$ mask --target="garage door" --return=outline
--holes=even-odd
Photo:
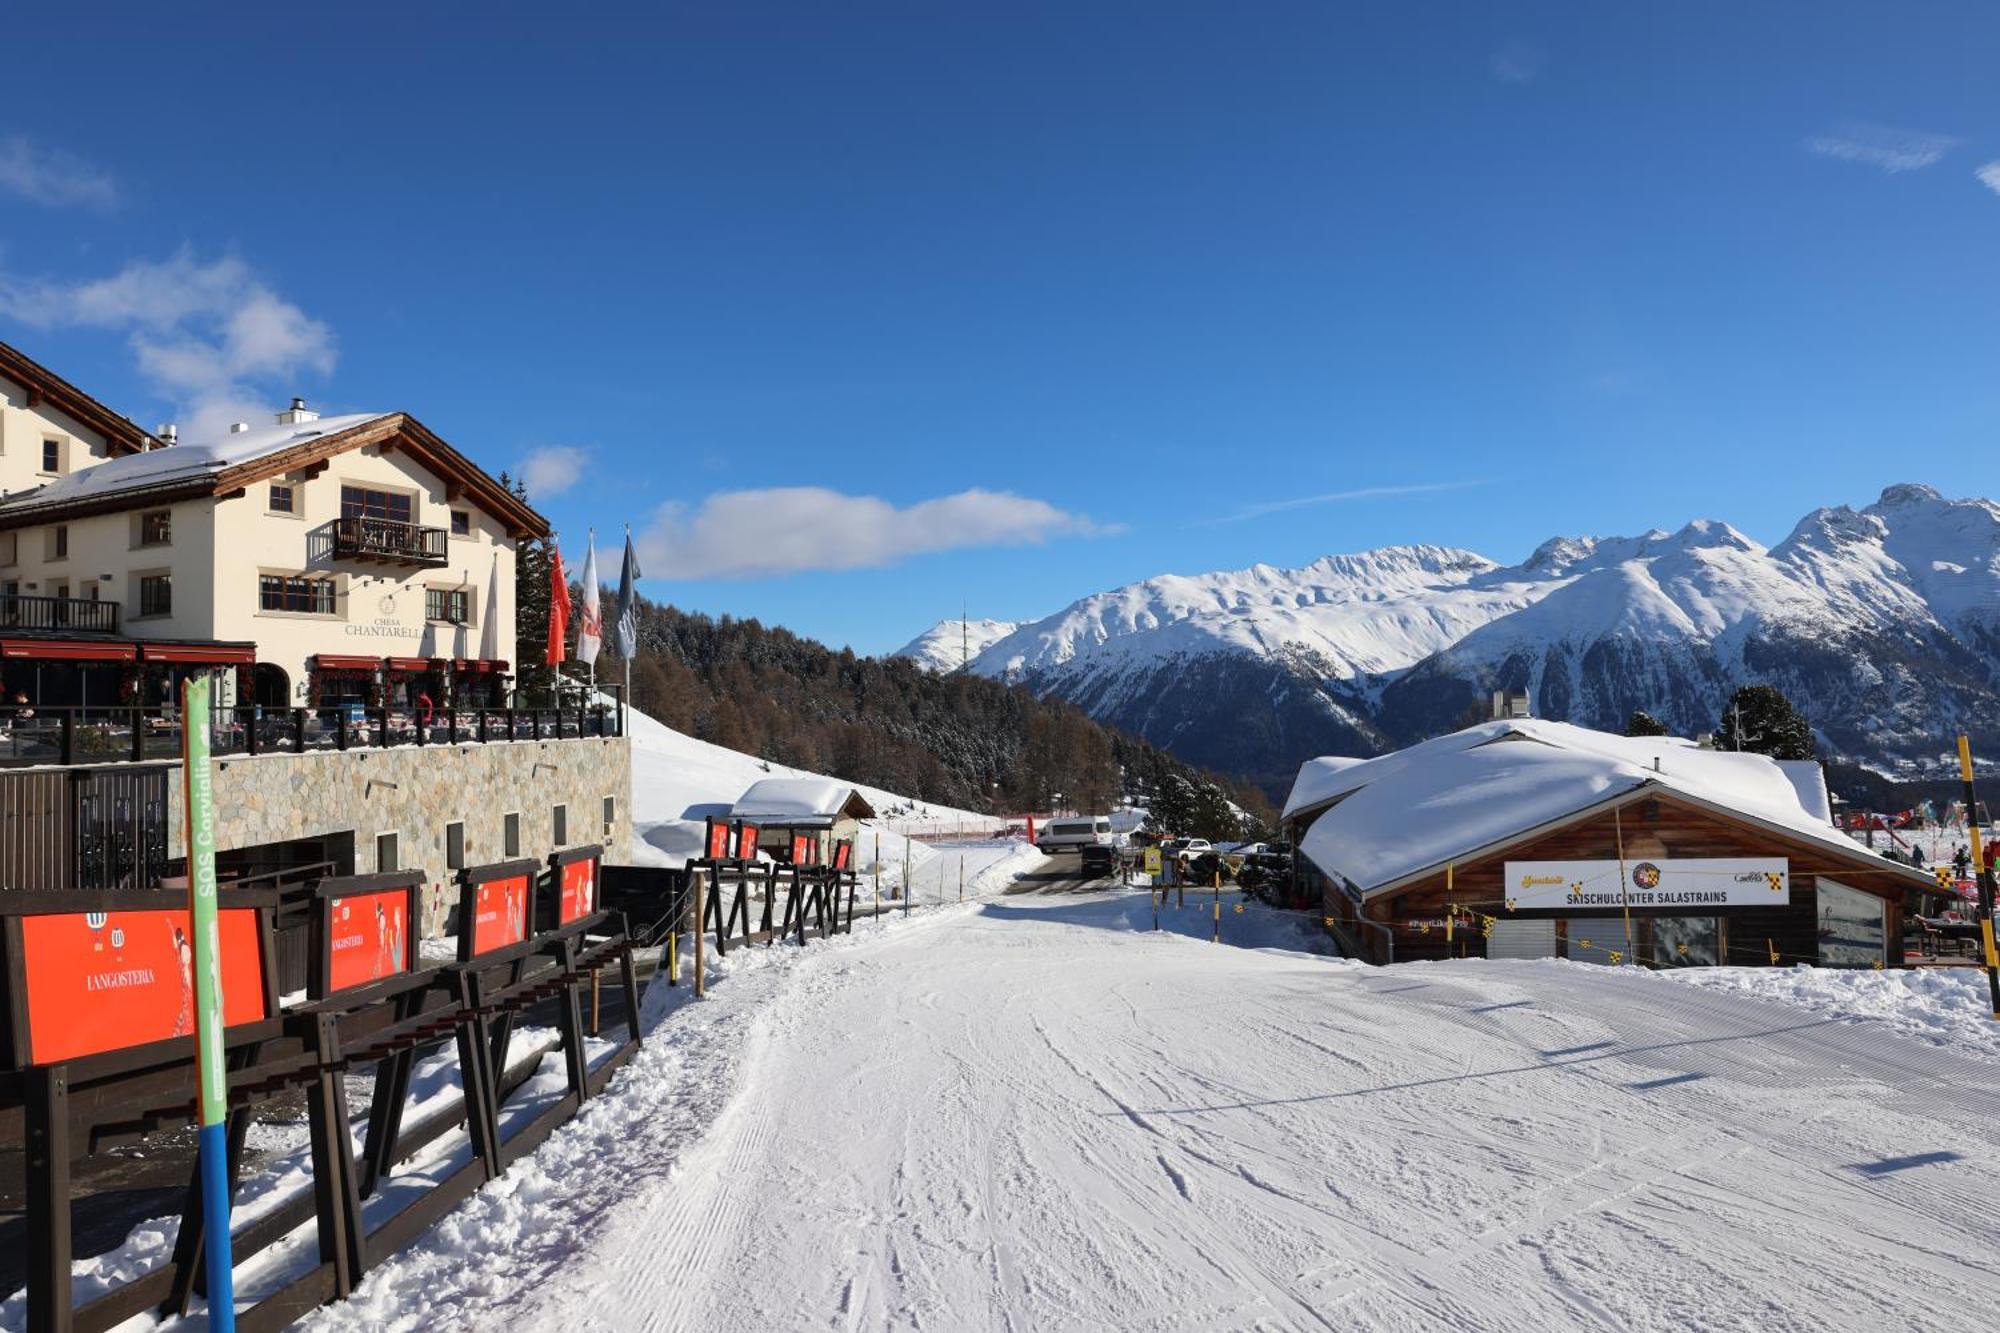
[[[1556,922],[1552,920],[1530,921],[1495,921],[1487,941],[1487,957],[1494,959],[1516,959],[1551,958],[1556,956]]]

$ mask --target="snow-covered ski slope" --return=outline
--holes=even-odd
[[[726,815],[731,805],[757,781],[771,777],[825,777],[759,759],[679,733],[635,709],[628,712],[632,757],[635,854],[677,865],[700,852],[704,819],[710,815]],[[857,853],[871,858],[879,832],[883,862],[900,867],[905,848],[900,833],[982,832],[1000,828],[1004,820],[923,801],[855,783],[855,787],[879,814]],[[925,860],[929,854],[920,845],[910,850],[914,860]]]
[[[2000,1053],[1988,1043],[1957,1054],[1871,1021],[1638,972],[1564,963],[1442,963],[1376,969],[1297,951],[1207,944],[1210,903],[1194,896],[1154,935],[1144,893],[1016,895],[881,923],[820,948],[733,953],[710,1001],[655,1014],[644,1055],[574,1125],[313,1324],[323,1328],[697,1329],[908,1328],[1989,1329],[2000,1291],[1990,1265],[2000,1230]],[[1224,910],[1224,930],[1268,941],[1270,922]]]

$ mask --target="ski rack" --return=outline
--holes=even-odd
[[[689,862],[688,872],[705,874],[709,886],[697,932],[713,932],[718,954],[726,956],[733,934],[744,948],[755,943],[772,944],[783,936],[805,943],[810,919],[812,931],[822,937],[851,930],[856,877],[852,868],[853,842],[845,839],[836,846],[833,864],[817,861],[818,838],[795,830],[790,833],[790,861],[784,864],[756,860],[759,826],[710,816],[706,823],[703,857]],[[763,887],[763,902],[757,930],[751,930],[750,888],[759,882]],[[775,913],[778,888],[787,890],[782,914]],[[841,893],[845,889],[845,910],[843,915]]]
[[[221,911],[254,911],[254,924],[237,924],[238,943],[255,938],[255,1002],[231,1002],[254,1016],[225,1029],[229,1067],[228,1164],[233,1189],[254,1107],[294,1088],[306,1090],[314,1187],[231,1232],[238,1264],[310,1221],[317,1222],[318,1263],[236,1311],[244,1330],[280,1329],[317,1306],[351,1293],[374,1259],[403,1248],[454,1206],[532,1149],[608,1082],[640,1046],[639,994],[623,914],[599,908],[603,849],[591,845],[553,854],[546,864],[524,859],[464,871],[458,963],[423,968],[415,933],[423,871],[342,877],[314,883],[307,1002],[279,1013],[272,925],[277,893],[222,890]],[[116,929],[122,913],[186,917],[154,891],[13,893],[0,898],[0,937],[5,941],[11,1041],[0,1087],[25,1102],[29,1219],[27,1327],[35,1333],[96,1333],[150,1309],[184,1314],[204,1288],[199,1175],[192,1179],[171,1261],[78,1307],[72,1306],[69,1172],[75,1133],[97,1142],[192,1122],[195,1104],[192,1037],[182,1036],[36,1062],[51,1035],[33,1007],[30,983],[50,970],[35,917],[78,918],[90,930]],[[508,1102],[541,1063],[541,1052],[511,1070],[503,1064],[516,1017],[554,998],[568,1089],[509,1136],[500,1133]],[[369,1231],[362,1205],[403,1161],[464,1123],[473,1146],[465,1163]],[[412,1070],[420,1050],[453,1037],[459,1046],[462,1103],[403,1130]],[[592,1069],[583,1037],[579,992],[585,975],[616,967],[624,991],[626,1038]],[[355,1155],[344,1075],[372,1063],[377,1078],[360,1156]],[[539,902],[546,915],[538,932],[529,911]],[[493,909],[482,931],[481,904]]]
[[[77,1307],[72,1289],[73,1232],[72,1169],[79,1137],[89,1150],[195,1122],[197,1097],[191,1000],[171,1005],[174,990],[192,991],[187,904],[154,890],[29,890],[0,896],[0,938],[4,938],[9,1048],[0,1086],[23,1107],[28,1243],[25,1326],[34,1333],[97,1332],[150,1310],[183,1307],[202,1256],[199,1174],[192,1169],[173,1260]],[[328,1088],[317,1059],[318,1030],[279,1013],[273,917],[276,891],[219,890],[218,911],[238,967],[225,1014],[229,1165],[239,1165],[252,1107],[284,1090],[305,1085],[314,1108]],[[246,1313],[245,1328],[278,1327],[317,1305],[334,1278],[326,1259],[330,1219],[321,1214],[322,1263]],[[164,1013],[167,1031],[186,1027],[186,1035],[158,1036]]]

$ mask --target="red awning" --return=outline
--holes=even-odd
[[[510,663],[503,659],[455,659],[453,665],[455,670],[461,673],[507,673]]]
[[[323,653],[314,655],[313,664],[319,670],[347,670],[372,671],[380,666],[382,660],[372,657],[328,654]]]
[[[410,674],[423,674],[432,670],[431,660],[426,658],[401,658],[392,657],[382,659],[386,670],[393,673]]]
[[[138,644],[121,642],[89,642],[18,639],[0,641],[0,657],[17,660],[43,660],[129,662],[137,658]]]
[[[214,645],[160,644],[148,643],[143,646],[143,657],[150,662],[210,665],[253,665],[256,659],[254,646]]]

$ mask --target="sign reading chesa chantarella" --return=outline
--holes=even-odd
[[[1505,864],[1506,891],[1511,909],[1608,908],[1676,908],[1774,906],[1789,905],[1789,862],[1782,858],[1633,858],[1624,860],[1510,861]]]

